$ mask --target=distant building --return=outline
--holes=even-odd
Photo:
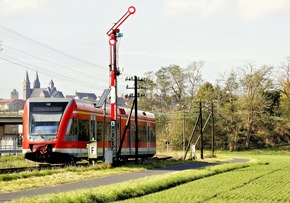
[[[75,98],[77,98],[85,100],[96,101],[97,97],[94,93],[88,93],[76,92],[75,94]]]
[[[62,92],[57,90],[52,79],[51,82],[50,80],[49,87],[45,88],[41,88],[40,82],[39,79],[37,71],[36,74],[36,78],[33,84],[33,86],[31,89],[31,84],[29,78],[27,70],[26,72],[26,76],[23,83],[23,99],[26,100],[29,98],[36,98],[34,97],[41,98],[51,98],[49,97],[56,98],[64,98],[64,96]]]
[[[12,93],[11,91],[11,99],[19,99],[19,93],[16,89],[13,89]]]
[[[25,104],[25,100],[19,99],[9,99],[7,100],[0,100],[0,111],[16,111],[23,110],[24,104]]]
[[[94,93],[88,93],[80,92],[76,92],[75,95],[66,95],[66,98],[76,98],[90,101],[97,102],[100,98],[100,96],[96,96],[96,94]],[[117,100],[117,105],[120,106],[124,106],[126,104],[126,100],[124,98],[120,97],[118,97]],[[108,96],[107,101],[108,105],[109,104],[111,103],[110,98],[110,96]]]

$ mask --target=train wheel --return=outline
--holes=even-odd
[[[148,162],[149,158],[148,160],[148,157],[143,157],[142,156],[141,161],[142,164]]]
[[[76,166],[76,159],[72,156],[70,156],[70,159],[68,161],[68,165]]]
[[[123,158],[123,162],[126,163],[128,163],[128,161],[129,163],[128,158]]]

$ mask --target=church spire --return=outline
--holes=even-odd
[[[28,73],[26,70],[26,78],[24,80],[27,84],[29,82],[30,84]]]
[[[54,88],[54,83],[52,79],[51,80],[49,84],[51,89]]]
[[[40,88],[40,83],[38,75],[38,73],[36,70],[36,78],[34,82],[34,88]]]
[[[30,87],[30,83],[28,73],[26,70],[26,76],[23,83],[23,99],[25,100],[29,98],[31,91]]]

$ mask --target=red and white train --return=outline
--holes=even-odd
[[[95,108],[94,103],[87,101],[77,99],[53,98],[32,98],[27,100],[24,108],[23,119],[23,153],[26,159],[40,162],[57,163],[66,162],[70,160],[88,159],[88,149],[87,144],[92,140],[96,140],[96,159],[104,159],[106,150],[112,149],[110,108]],[[138,111],[138,157],[151,157],[155,155],[156,151],[156,120],[153,113]],[[125,158],[135,157],[136,148],[135,137],[135,119],[133,113],[129,123],[129,129],[124,136],[124,140],[122,145],[120,157]],[[130,109],[119,107],[117,109],[117,147],[120,147],[120,141],[123,134]]]

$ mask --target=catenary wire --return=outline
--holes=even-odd
[[[0,25],[0,30],[5,31],[4,36],[6,36],[5,40],[11,41],[14,42],[18,40],[19,41],[18,46],[20,46],[24,47],[30,51],[29,49],[36,49],[38,46],[49,50],[49,56],[51,56],[51,54],[65,56],[71,59],[74,59],[71,61],[77,61],[83,63],[87,66],[96,67],[103,71],[105,70],[108,71],[108,69],[99,66],[85,61],[72,56],[60,51],[43,44],[43,43],[36,42],[36,41],[23,35],[8,28]],[[25,62],[17,61],[16,63],[15,58],[8,58],[7,54],[5,59],[5,57],[0,57],[4,60],[8,61],[24,68],[29,69],[28,65],[24,65]],[[53,63],[48,60],[43,59],[43,57],[34,56],[34,55],[26,53],[26,55],[27,55],[35,59],[35,58],[43,61],[47,61],[50,65],[52,64],[56,66],[65,67],[64,65],[58,64]],[[41,70],[40,72],[60,78],[67,80],[67,73],[64,78],[64,76],[58,73],[57,75],[47,71]],[[19,49],[9,46],[7,47],[21,54],[18,52],[22,52]],[[70,68],[67,68],[71,74],[75,74],[75,70],[71,71]],[[86,82],[79,81],[77,82],[83,84],[87,84]],[[69,78],[68,80],[72,80],[77,81],[74,79]],[[120,84],[120,87],[124,87],[126,86]],[[4,32],[0,32],[0,34],[3,33]],[[9,39],[9,37],[12,38],[12,39]],[[105,77],[101,77],[102,79]],[[39,65],[38,68],[36,69],[39,69]],[[32,69],[34,68],[29,68]],[[123,74],[126,75],[128,74]]]

